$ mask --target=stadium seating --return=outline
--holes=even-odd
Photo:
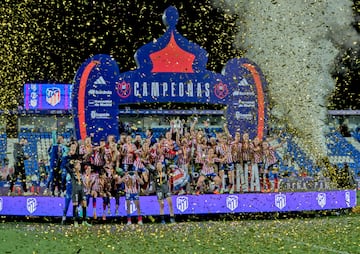
[[[19,135],[19,140],[23,137],[28,140],[28,144],[24,147],[25,153],[29,155],[31,158],[25,161],[25,172],[30,178],[34,180],[39,178],[39,171],[38,164],[40,160],[48,161],[49,159],[48,150],[51,145],[51,132],[43,132],[39,133],[35,132],[21,132]],[[73,132],[65,132],[65,133],[60,134],[64,136],[65,142],[68,142]]]
[[[358,128],[355,128],[355,130],[351,132],[352,137],[358,141],[359,143],[360,141],[360,127],[356,127]]]
[[[358,150],[345,139],[340,133],[336,131],[332,131],[326,135],[327,139],[328,154],[331,162],[335,164],[339,167],[343,167],[346,162],[350,168],[354,170],[355,175],[358,175],[360,172],[360,151]]]
[[[290,134],[282,134],[285,136],[287,140],[287,152],[290,157],[294,159],[294,162],[299,166],[296,169],[293,165],[289,167],[284,166],[280,165],[280,169],[284,170],[288,170],[289,172],[293,172],[298,173],[297,170],[302,168],[307,170],[307,175],[312,175],[316,174],[318,170],[310,156],[305,153]],[[280,158],[279,157],[280,163],[283,163]]]

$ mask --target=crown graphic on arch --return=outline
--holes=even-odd
[[[161,50],[150,54],[150,58],[152,62],[153,66],[151,72],[165,72],[186,73],[194,73],[193,67],[193,63],[195,59],[195,55],[186,51],[179,47],[177,43],[174,38],[174,34],[172,32],[169,43],[167,44],[165,48],[161,49]]]
[[[200,46],[189,41],[177,31],[176,27],[179,17],[178,10],[173,6],[169,6],[164,12],[162,19],[164,24],[167,28],[166,32],[158,39],[141,47],[135,54],[135,58],[140,69],[144,68],[151,73],[196,73],[205,69],[206,69],[207,57],[207,51]]]

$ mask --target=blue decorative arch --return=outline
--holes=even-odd
[[[227,120],[229,130],[232,134],[237,131],[249,133],[251,138],[256,136],[264,137],[267,127],[267,97],[265,91],[266,81],[259,67],[251,61],[245,58],[237,58],[229,60],[221,73],[216,73],[206,69],[207,60],[207,51],[200,46],[189,41],[178,32],[176,28],[179,16],[176,7],[170,6],[164,12],[163,21],[167,28],[166,32],[158,39],[143,46],[136,51],[135,58],[137,65],[136,70],[121,73],[115,60],[107,55],[95,55],[82,64],[75,77],[72,101],[77,138],[83,139],[87,136],[92,136],[95,142],[110,134],[118,137],[119,105],[136,105],[144,103],[156,106],[157,103],[193,103],[207,105],[221,105],[224,109],[224,116]]]

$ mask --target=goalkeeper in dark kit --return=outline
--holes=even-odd
[[[81,172],[81,163],[79,160],[75,159],[69,159],[68,164],[67,162],[66,169],[68,173],[69,173],[71,177],[72,187],[72,193],[73,213],[74,227],[78,227],[78,218],[79,220],[78,206],[81,205],[82,209],[82,225],[88,226],[92,226],[86,220],[86,196],[84,192],[84,185]]]

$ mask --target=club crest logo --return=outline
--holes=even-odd
[[[122,83],[118,83],[117,88],[117,92],[119,96],[120,97],[124,99],[130,96],[131,90],[131,88],[130,83],[128,83],[124,81],[120,82]]]
[[[28,212],[32,214],[33,213],[36,211],[37,207],[37,200],[34,198],[28,198],[27,201],[27,208]]]
[[[4,199],[0,198],[0,213],[3,209],[3,200]]]
[[[179,211],[183,212],[188,209],[189,204],[188,197],[182,196],[184,197],[177,197],[176,202],[176,206]]]
[[[59,102],[60,104],[61,98],[61,93],[60,88],[54,87],[50,88],[47,88],[46,91],[46,102],[50,104],[52,106],[56,106]]]
[[[32,107],[36,107],[37,105],[37,100],[35,99],[36,100],[32,100],[34,99],[30,100],[30,104]]]
[[[326,204],[326,194],[324,193],[318,193],[317,197],[317,201],[319,205],[319,206],[323,208]]]
[[[137,211],[136,205],[135,204],[133,200],[131,200],[130,203],[130,214],[135,213],[133,212]],[[127,202],[124,203],[125,208],[125,212],[127,209]]]
[[[216,84],[214,88],[214,93],[217,98],[222,99],[226,97],[229,93],[229,91],[227,85],[222,83],[221,81],[220,83]]]
[[[276,194],[275,197],[275,206],[281,210],[282,209],[286,206],[286,195],[284,194]]]
[[[350,194],[350,192],[346,191],[345,194],[345,202],[347,207],[350,207],[351,203]]]
[[[232,195],[231,195],[226,198],[226,207],[232,211],[234,211],[238,206],[238,196]]]

